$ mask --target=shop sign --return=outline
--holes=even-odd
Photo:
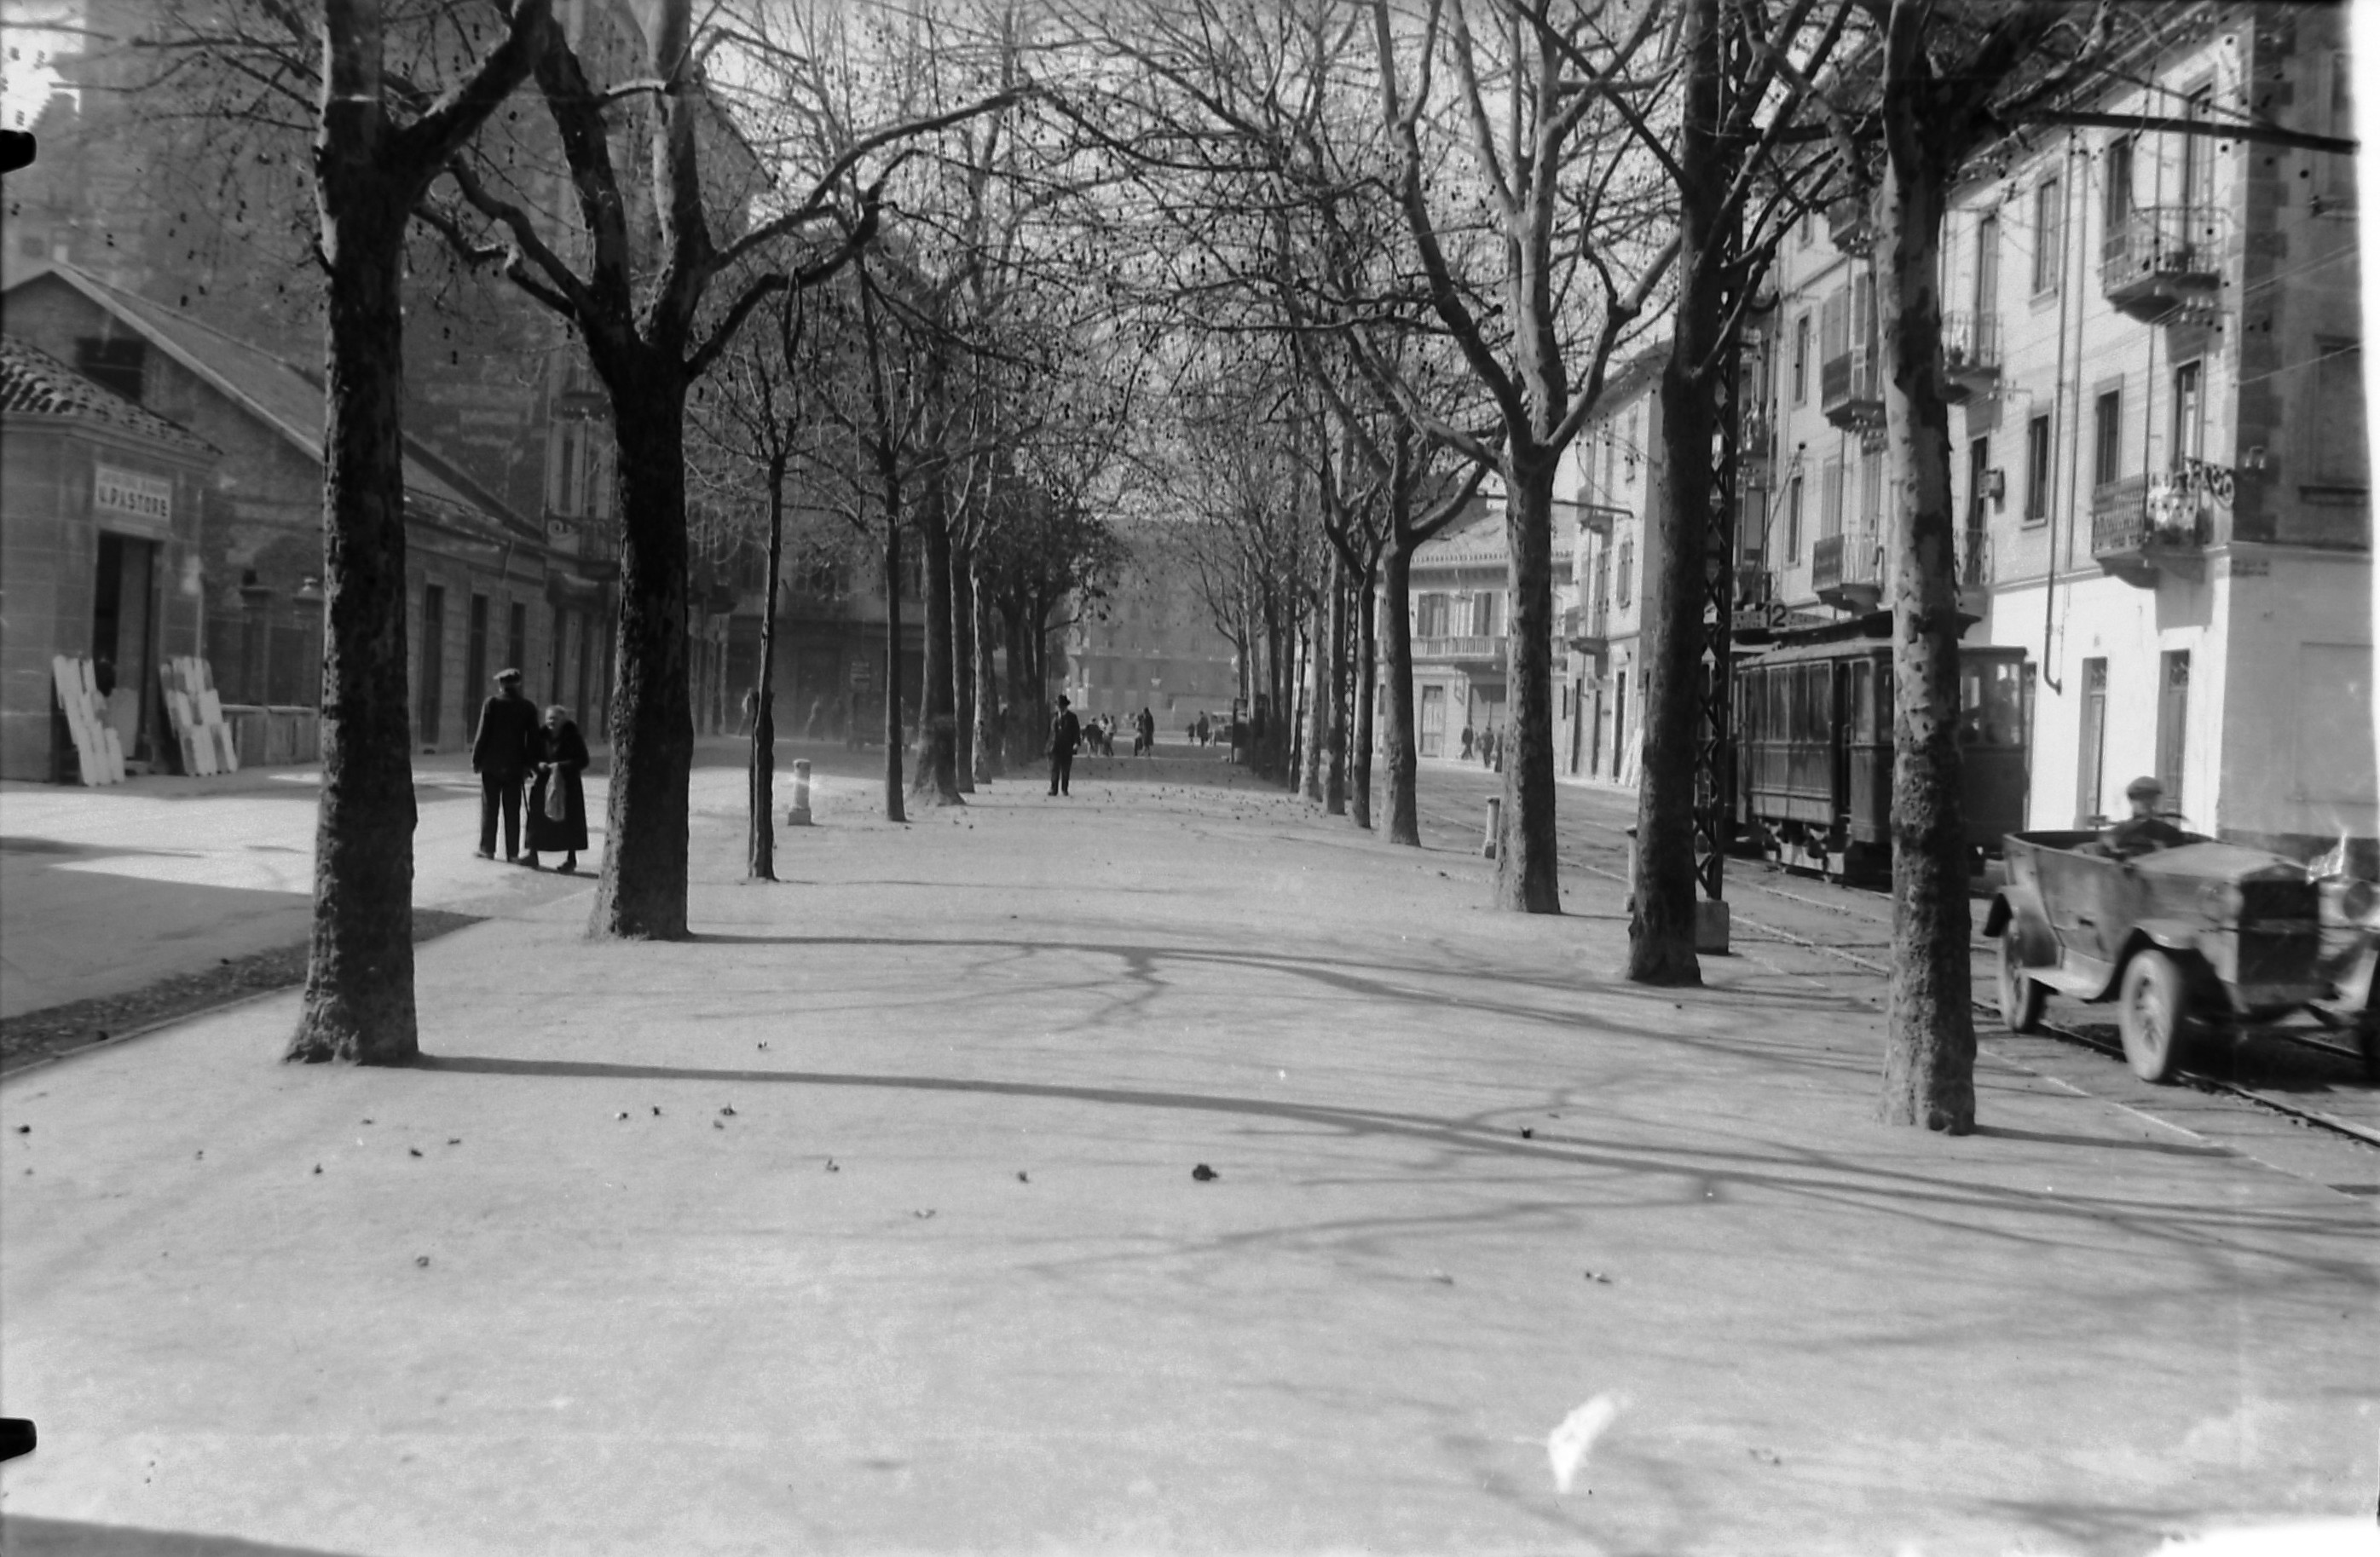
[[[94,467],[93,507],[97,514],[116,514],[158,524],[171,524],[172,481],[142,475],[101,465]]]

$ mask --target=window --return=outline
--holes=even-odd
[[[1418,636],[1439,637],[1447,635],[1448,613],[1448,597],[1439,593],[1427,593],[1420,597],[1418,609]]]
[[[526,680],[528,656],[528,608],[526,602],[515,601],[508,608],[506,666],[521,670]]]
[[[1998,212],[1985,212],[1978,222],[1973,309],[1978,318],[1975,339],[1979,344],[1982,340],[1981,318],[1996,311],[1998,297],[1998,266],[2000,237]]]
[[[562,704],[565,701],[566,629],[570,612],[565,609],[556,609],[552,615],[552,638],[550,658],[550,691],[548,700],[549,704]]]
[[[2078,827],[2093,827],[2102,815],[2100,796],[2103,791],[2107,672],[2107,660],[2103,658],[2091,658],[2082,661],[2076,821]]]
[[[472,697],[486,695],[486,687],[491,673],[487,662],[489,644],[489,599],[484,594],[473,593],[469,598],[467,642],[466,702]]]
[[[2184,809],[2183,781],[2186,750],[2191,655],[2186,650],[2164,653],[2159,693],[2156,777],[2163,787],[2166,810],[2179,814]]]
[[[2326,211],[2352,211],[2357,205],[2354,159],[2339,152],[2316,154],[2314,208],[2317,213]],[[2351,66],[2349,54],[2343,51],[2331,54],[2327,79],[2327,134],[2341,139],[2350,139],[2355,135]]]
[[[443,666],[443,620],[445,594],[443,586],[433,584],[425,585],[422,600],[420,669],[419,686],[419,742],[434,745],[440,738]]]
[[[2063,194],[2061,183],[2056,176],[2045,179],[2036,188],[2034,198],[2034,245],[2032,290],[2037,295],[2057,289],[2063,266]]]
[[[1860,520],[1864,529],[1870,535],[1879,534],[1882,523],[1884,455],[1880,449],[1863,453],[1861,468]]]
[[[2195,134],[2183,133],[2180,137],[2180,155],[2179,206],[2186,212],[2195,212],[2207,206],[2211,194],[2209,184],[2211,142]],[[2182,115],[2187,121],[2199,121],[2207,117],[2212,97],[2211,88],[2203,86],[2191,92]]]
[[[76,368],[84,377],[136,404],[142,402],[147,344],[138,335],[110,338],[84,338],[77,341]]]
[[[2120,479],[2122,461],[2121,393],[2119,388],[2101,393],[2096,399],[2095,411],[2094,480],[2095,485],[2104,486]]]
[[[2024,517],[2028,523],[2044,520],[2049,515],[2053,485],[2053,445],[2051,418],[2046,415],[2032,417],[2027,428],[2027,465]]]
[[[2314,401],[2306,418],[2312,447],[2306,468],[2313,485],[2354,489],[2369,488],[2369,465],[2360,343],[2319,342],[2310,388]]]
[[[1788,565],[1797,561],[1800,554],[1803,531],[1803,477],[1797,474],[1791,477],[1788,487],[1784,559]]]
[[[1633,595],[1634,546],[1633,537],[1621,540],[1619,550],[1617,590],[1618,604],[1624,609],[1632,604]]]
[[[1821,503],[1818,536],[1821,540],[1839,537],[1842,532],[1844,474],[1842,463],[1838,459],[1828,461],[1822,470]]]
[[[2179,366],[2174,374],[2170,451],[2172,468],[2180,469],[2184,460],[2200,458],[2203,454],[2204,428],[2201,364],[2195,361]]]
[[[2110,239],[2123,232],[2133,211],[2133,171],[2136,137],[2119,136],[2111,139],[2103,151],[2102,187],[2104,233]]]
[[[1792,401],[1797,406],[1807,403],[1807,374],[1811,338],[1811,320],[1805,311],[1796,319],[1791,374]]]

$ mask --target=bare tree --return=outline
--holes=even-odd
[[[880,223],[885,173],[862,186],[859,171],[887,151],[1014,100],[1005,93],[852,136],[799,194],[773,201],[774,213],[731,237],[721,232],[719,180],[706,178],[706,147],[731,141],[708,82],[707,61],[722,38],[756,53],[759,66],[789,54],[753,18],[739,30],[698,40],[692,0],[656,0],[617,80],[599,85],[577,48],[561,42],[540,54],[535,79],[566,161],[577,235],[559,239],[495,167],[461,156],[448,163],[463,204],[441,215],[448,238],[470,259],[499,261],[519,288],[574,324],[611,402],[624,526],[609,835],[589,933],[629,937],[679,938],[685,935],[691,718],[686,680],[688,580],[685,411],[690,387],[715,364],[747,315],[773,294],[816,285],[864,252]],[[617,104],[641,98],[652,186],[643,204],[615,165],[610,119]],[[777,258],[786,240],[819,232],[832,236],[792,263]],[[710,307],[712,284],[724,275],[740,283],[724,306]],[[638,213],[650,223],[650,242],[635,226]]]
[[[1504,485],[1512,605],[1508,670],[1511,738],[1495,895],[1500,908],[1559,913],[1551,674],[1551,553],[1554,494],[1560,459],[1600,398],[1610,358],[1645,311],[1676,255],[1677,244],[1644,241],[1661,202],[1645,188],[1615,106],[1657,32],[1663,8],[1641,6],[1619,40],[1600,36],[1601,6],[1577,6],[1563,22],[1521,1],[1434,0],[1416,20],[1385,0],[1372,4],[1381,114],[1396,160],[1393,184],[1436,315],[1495,407],[1498,435],[1486,441],[1409,403],[1423,426],[1473,461],[1496,465]],[[1434,199],[1424,135],[1458,142],[1485,194],[1486,217],[1475,232]],[[1440,68],[1453,78],[1451,107],[1435,96]],[[1493,24],[1475,32],[1469,18],[1475,6]],[[1585,302],[1584,277],[1591,270],[1598,296]]]

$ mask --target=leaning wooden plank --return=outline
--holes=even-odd
[[[86,786],[94,786],[95,770],[88,724],[88,706],[83,696],[79,662],[66,656],[55,656],[53,661],[54,684],[57,699],[67,719],[70,742],[76,755],[79,781]]]

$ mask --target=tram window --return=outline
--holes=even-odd
[[[1876,738],[1876,705],[1873,694],[1874,687],[1873,664],[1860,659],[1852,665],[1851,685],[1852,740],[1857,744],[1873,744]]]
[[[1961,711],[1959,736],[1961,744],[2014,746],[2022,744],[2023,723],[2022,663],[2006,659],[1966,659],[1961,669]]]

